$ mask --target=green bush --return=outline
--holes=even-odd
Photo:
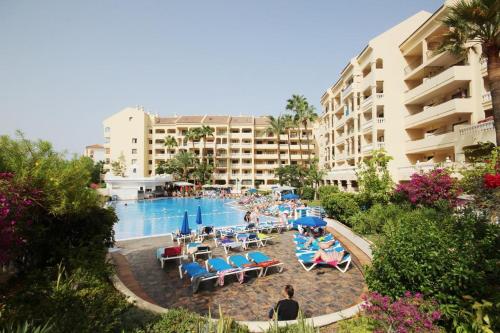
[[[358,316],[353,318],[346,320],[341,321],[338,328],[338,333],[362,333],[373,332],[374,328],[374,325],[371,319],[365,316]]]
[[[302,199],[307,200],[313,200],[314,198],[314,189],[311,187],[303,187],[302,190]]]
[[[349,221],[350,217],[358,213],[360,210],[356,200],[356,194],[352,193],[344,192],[340,192],[331,194],[321,200],[321,203],[326,212],[327,215],[340,221],[350,226]]]
[[[319,199],[321,199],[325,198],[331,194],[340,192],[337,186],[327,185],[323,185],[325,186],[320,186],[317,190],[319,197]]]
[[[398,218],[388,221],[383,230],[383,235],[374,247],[372,265],[366,269],[366,280],[370,289],[392,297],[402,296],[405,291],[421,292],[436,299],[440,304],[460,304],[463,295],[470,295],[474,297],[487,297],[498,282],[498,269],[500,241],[499,232],[500,226],[488,223],[486,218],[477,211],[467,210],[456,216],[450,215],[448,211],[444,211],[427,208],[421,208],[401,214]]]
[[[56,333],[77,332],[111,332],[121,327],[120,316],[130,305],[126,301],[124,296],[116,291],[108,281],[90,272],[78,269],[71,274],[63,272],[62,268],[54,279],[52,271],[37,272],[22,281],[22,285],[30,287],[20,290],[5,301],[2,317],[0,319],[0,327],[8,323],[2,321],[8,319],[12,322],[22,322],[28,319],[36,324],[50,322],[53,326],[50,332]]]
[[[410,208],[406,206],[393,204],[375,204],[366,211],[361,211],[354,215],[349,220],[349,224],[352,225],[354,231],[365,235],[381,233],[385,224],[389,221],[397,219]]]

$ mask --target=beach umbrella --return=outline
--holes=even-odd
[[[289,200],[299,199],[300,197],[299,195],[291,193],[287,194],[286,194],[282,196],[282,199]]]
[[[185,211],[183,220],[180,232],[183,235],[188,235],[192,232],[191,231],[189,227],[188,215],[187,211]]]
[[[201,225],[202,223],[202,219],[201,208],[199,205],[198,207],[196,219],[196,224]]]
[[[252,194],[257,193],[257,189],[253,188],[249,189],[248,192]]]
[[[299,225],[301,225],[311,227],[323,227],[327,225],[327,223],[322,219],[318,217],[314,216],[304,216],[294,221],[294,224]]]

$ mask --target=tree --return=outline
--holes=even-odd
[[[276,169],[274,174],[278,176],[280,186],[284,184],[298,188],[302,187],[303,183],[301,180],[306,176],[306,170],[302,166],[295,164],[291,164],[293,165],[288,165],[282,166]]]
[[[302,138],[300,129],[300,122],[298,121],[298,117],[295,115],[300,114],[304,112],[302,111],[306,106],[306,102],[307,104],[306,98],[302,95],[297,95],[293,94],[291,98],[287,100],[286,110],[288,110],[294,113],[295,114],[293,118],[293,124],[297,127],[299,134],[299,145],[301,148],[302,144]],[[302,159],[302,149],[299,149],[300,153]]]
[[[206,184],[207,182],[212,176],[214,168],[213,165],[212,165],[205,161],[201,161],[203,162],[196,163],[196,164],[192,173],[193,178],[198,181],[202,184]]]
[[[195,155],[193,153],[184,151],[179,151],[173,158],[166,161],[160,162],[157,167],[155,172],[158,174],[171,174],[175,177],[183,180],[188,181],[190,176],[190,169],[193,167],[197,160]]]
[[[95,184],[97,184],[101,183],[101,176],[104,172],[104,162],[102,161],[95,162],[95,164],[92,160],[93,166],[91,177],[91,182]]]
[[[389,201],[393,188],[393,182],[388,169],[388,164],[392,158],[391,156],[387,155],[385,151],[382,149],[373,151],[371,158],[368,159],[362,162],[357,172],[357,176],[360,193],[360,202],[367,208],[375,203],[386,203]]]
[[[204,125],[200,128],[199,132],[200,136],[203,140],[203,148],[201,153],[201,157],[202,161],[204,157],[204,153],[206,149],[206,141],[207,137],[213,137],[213,135],[215,131],[212,127]],[[206,162],[208,163],[208,156]]]
[[[287,101],[287,105],[286,109],[293,111],[295,114],[295,118],[297,122],[302,124],[306,132],[308,152],[308,164],[311,165],[311,157],[309,135],[308,128],[308,124],[314,122],[318,117],[314,106],[309,104],[306,98],[302,95],[292,95],[292,98]],[[301,145],[301,140],[299,142]]]
[[[196,141],[200,140],[201,137],[200,128],[192,128],[188,130],[185,135],[185,138],[188,142],[191,141],[193,146],[193,150],[195,148],[194,143]]]
[[[290,137],[290,131],[295,128],[299,126],[292,115],[287,114],[282,116],[284,124],[284,131],[285,129],[287,135],[288,155],[288,163],[290,166],[291,162],[291,156]]]
[[[496,144],[500,146],[500,62],[499,58],[500,44],[500,0],[459,0],[451,7],[442,22],[449,28],[449,32],[445,35],[442,43],[437,52],[448,51],[453,54],[460,56],[465,56],[471,49],[475,52],[475,46],[480,45],[482,50],[482,56],[487,57],[487,63],[488,77],[492,99],[494,121],[496,133]]]
[[[111,164],[112,171],[115,176],[118,176],[125,177],[126,170],[126,166],[125,159],[123,152],[122,152],[116,161],[113,161]]]
[[[166,136],[164,140],[164,146],[169,150],[173,148],[178,146],[178,144],[176,140],[173,136]]]
[[[312,186],[314,190],[314,200],[317,200],[318,194],[317,190],[318,190],[320,184],[326,174],[326,171],[319,169],[318,163],[317,159],[315,159],[309,169],[307,175],[308,182],[311,183]]]
[[[269,123],[269,127],[266,130],[268,134],[276,135],[277,136],[278,144],[278,167],[281,167],[281,163],[280,142],[280,135],[284,132],[285,124],[283,119],[280,115],[279,117],[268,116]]]

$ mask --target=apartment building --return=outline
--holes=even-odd
[[[336,83],[322,95],[321,104],[324,111],[320,118],[319,130],[317,134],[320,148],[319,153],[320,163],[328,172],[324,179],[326,184],[334,184],[346,190],[355,190],[357,186],[355,170],[363,160],[370,157],[373,150],[384,148],[398,161],[390,164],[391,172],[396,171],[395,166],[400,164],[404,156],[404,149],[402,137],[402,125],[404,118],[402,111],[402,96],[405,90],[403,83],[403,70],[405,61],[398,46],[432,15],[422,11],[409,18],[369,41],[364,49],[347,63]]]
[[[105,159],[105,150],[103,145],[99,144],[94,144],[92,145],[86,146],[84,152],[84,156],[89,157],[95,162],[104,161]]]
[[[267,132],[269,125],[267,117],[206,115],[162,117],[145,112],[143,108],[126,108],[104,120],[106,168],[110,169],[111,162],[118,160],[123,155],[127,169],[127,177],[143,177],[154,176],[156,167],[162,161],[166,161],[180,151],[189,151],[199,156],[210,156],[215,166],[213,177],[215,184],[228,185],[244,188],[259,186],[266,188],[278,183],[274,171],[279,165],[298,164],[307,164],[309,152],[313,159],[316,155],[316,146],[313,130],[308,128],[308,133],[303,129],[291,130],[289,142],[287,134],[278,137]],[[214,129],[214,135],[198,141],[188,141],[186,137],[187,130],[207,125]],[[165,139],[168,135],[174,137],[177,143],[176,147],[165,147]]]
[[[493,122],[490,118],[492,112],[491,97],[489,93],[485,61],[480,59],[480,52],[471,52],[464,58],[458,58],[447,53],[437,54],[436,49],[447,29],[440,22],[447,10],[448,1],[433,14],[420,12],[371,40],[362,52],[350,61],[335,84],[323,95],[321,102],[323,109],[318,139],[322,148],[319,152],[320,162],[329,171],[324,183],[334,184],[351,191],[357,187],[355,171],[361,161],[370,157],[370,152],[383,147],[393,159],[388,166],[394,181],[406,181],[414,172],[431,169],[441,165],[451,165],[465,162],[462,148],[484,141],[495,142]]]

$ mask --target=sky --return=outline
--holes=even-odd
[[[433,12],[442,4],[442,0],[354,0],[348,1],[328,0],[246,0],[174,1],[162,0],[136,1],[128,0],[45,1],[0,0],[0,135],[13,135],[16,129],[22,130],[28,138],[49,140],[57,150],[82,154],[85,146],[103,141],[102,120],[128,106],[143,105],[145,110],[162,116],[204,114],[255,115],[277,115],[284,111],[287,99],[293,94],[302,94],[319,109],[321,96],[336,80],[350,58],[358,54],[369,40],[405,19],[422,10]]]

